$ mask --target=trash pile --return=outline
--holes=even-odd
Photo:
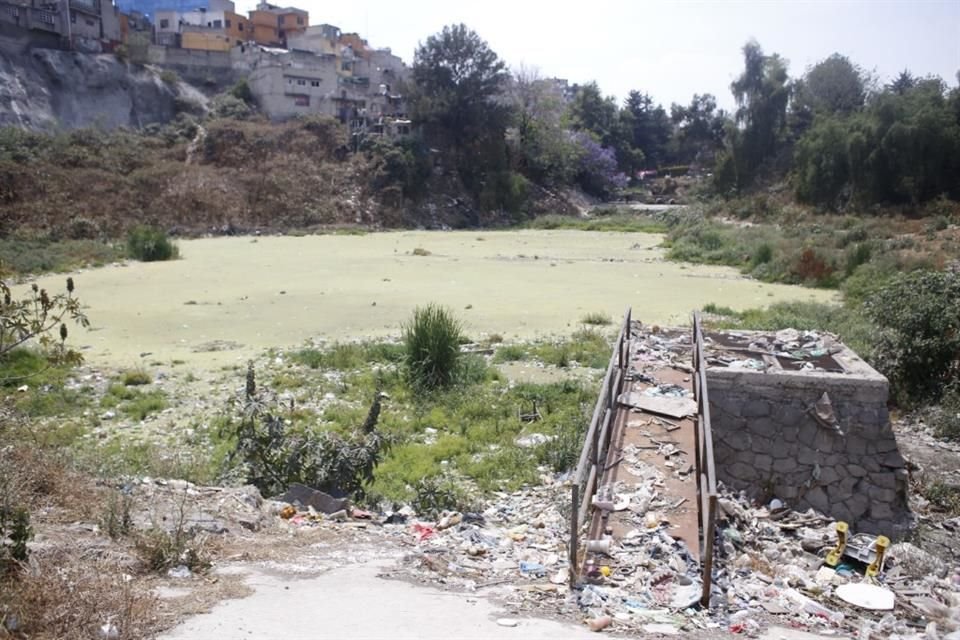
[[[891,545],[884,536],[848,535],[845,523],[837,523],[810,510],[802,514],[788,510],[777,499],[763,507],[754,507],[742,498],[727,496],[720,500],[722,519],[718,527],[716,588],[711,601],[713,610],[725,611],[730,632],[753,632],[772,620],[817,632],[855,635],[862,640],[885,638],[960,640],[960,559],[941,560],[907,542]]]
[[[832,356],[843,351],[843,346],[834,336],[813,331],[799,331],[788,327],[773,334],[757,332],[728,331],[708,334],[704,337],[711,353],[707,356],[707,362],[712,366],[763,371],[770,367],[789,370],[822,371],[841,373],[846,371]]]
[[[840,549],[837,523],[813,511],[794,513],[777,500],[757,507],[742,497],[725,493],[719,503],[714,580],[710,608],[700,607],[700,567],[682,543],[669,536],[669,524],[656,515],[668,507],[651,483],[630,494],[617,493],[617,487],[602,487],[595,501],[597,508],[632,512],[636,528],[620,539],[582,540],[580,549],[590,551],[571,588],[569,568],[569,488],[562,477],[543,486],[508,494],[496,494],[482,512],[445,512],[433,519],[420,519],[408,506],[396,512],[376,514],[336,502],[313,506],[300,501],[310,496],[301,492],[294,504],[280,502],[279,516],[295,526],[364,522],[368,528],[410,549],[398,567],[388,574],[467,592],[481,590],[502,601],[507,611],[556,615],[576,619],[595,631],[642,632],[669,635],[712,629],[753,635],[772,624],[869,640],[883,638],[960,640],[960,559],[939,559],[906,542],[887,546],[883,536],[849,535]]]

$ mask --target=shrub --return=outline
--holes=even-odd
[[[520,361],[526,359],[528,356],[526,347],[522,345],[502,345],[497,349],[493,359],[494,362],[498,363]]]
[[[165,70],[160,73],[160,77],[161,81],[170,86],[176,86],[179,81],[179,77],[175,71],[169,70]]]
[[[364,489],[372,481],[373,473],[385,449],[386,440],[376,429],[380,412],[382,395],[378,389],[362,426],[345,437],[328,431],[312,437],[289,428],[290,422],[281,413],[284,409],[276,400],[258,390],[252,361],[248,366],[244,396],[234,401],[232,409],[239,415],[235,425],[229,421],[221,430],[229,430],[235,444],[225,463],[236,467],[227,471],[241,474],[243,480],[257,486],[264,495],[276,495],[295,482],[329,492],[343,492],[362,497]]]
[[[409,384],[415,389],[426,391],[448,387],[454,382],[460,358],[460,344],[462,336],[462,325],[447,308],[430,304],[425,307],[415,309],[412,320],[402,328],[405,351],[405,368]]]
[[[928,419],[938,437],[951,440],[960,440],[960,381],[954,381],[944,393],[939,407],[933,410]]]
[[[163,261],[177,258],[180,253],[175,243],[168,238],[166,233],[160,230],[145,226],[139,226],[130,231],[127,240],[127,250],[130,257],[146,262],[155,261]]]
[[[924,400],[937,400],[949,383],[960,379],[960,274],[947,272],[916,271],[900,275],[870,296],[864,303],[864,312],[880,328],[876,340],[876,367],[890,379],[898,400],[907,405]]]
[[[150,384],[152,381],[151,376],[145,371],[141,369],[137,369],[135,370],[130,370],[123,373],[122,381],[125,386],[137,386]]]

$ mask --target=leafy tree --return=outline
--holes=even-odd
[[[895,80],[885,87],[888,91],[897,95],[903,96],[916,86],[917,79],[906,69],[901,72]]]
[[[864,105],[867,92],[867,75],[863,70],[851,62],[847,57],[835,53],[824,60],[809,68],[806,74],[794,85],[791,112],[794,130],[801,133],[811,126],[815,114],[849,114],[860,110]]]
[[[577,149],[565,128],[566,106],[552,81],[540,78],[536,71],[521,67],[514,75],[508,93],[513,115],[512,128],[518,151],[520,170],[536,180],[563,183],[570,182],[576,169]]]
[[[415,52],[412,76],[414,83],[411,98],[411,110],[415,119],[422,123],[428,141],[452,152],[459,177],[470,192],[476,197],[484,196],[484,207],[518,210],[524,198],[516,198],[517,191],[502,192],[492,185],[516,182],[512,176],[505,134],[510,117],[509,107],[501,97],[509,77],[504,64],[480,36],[462,24],[444,27],[441,32],[429,37]]]
[[[661,105],[655,105],[650,95],[634,90],[629,93],[622,111],[622,116],[629,139],[630,146],[642,152],[641,162],[645,160],[647,165],[659,166],[667,160],[668,146],[672,133],[672,121]]]
[[[415,118],[443,136],[459,149],[478,136],[491,135],[488,128],[493,127],[502,134],[506,121],[506,109],[495,100],[501,93],[508,78],[505,65],[478,34],[461,24],[444,27],[440,33],[431,36],[416,49],[412,71],[414,84],[411,105]]]
[[[710,94],[695,94],[688,106],[675,104],[671,105],[671,120],[674,126],[673,152],[679,162],[684,163],[692,162],[702,153],[710,153],[722,148],[726,115],[723,110],[717,110],[715,97]]]
[[[571,121],[573,130],[591,132],[599,140],[608,146],[616,134],[618,111],[616,103],[613,97],[604,97],[596,81],[576,87],[570,110]]]
[[[619,170],[615,152],[612,148],[603,146],[592,136],[585,132],[575,132],[572,136],[573,141],[579,149],[579,165],[577,175],[578,184],[586,192],[597,197],[606,198],[612,195],[618,190],[627,186],[628,180],[627,176]]]
[[[900,401],[909,404],[913,401],[938,398],[946,386],[960,379],[960,304],[960,274],[948,272],[917,271],[901,275],[867,299],[864,306],[865,313],[880,328],[876,338],[875,356],[880,370],[889,378]]]
[[[719,157],[718,164],[730,163],[730,167],[718,166],[717,175],[733,176],[733,185],[717,185],[722,187],[729,186],[739,189],[750,183],[761,164],[776,152],[786,127],[786,111],[790,93],[786,61],[776,54],[765,55],[757,41],[750,41],[743,47],[744,71],[730,86],[738,106],[735,116],[737,130],[728,129],[727,152]]]

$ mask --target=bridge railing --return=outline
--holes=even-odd
[[[603,472],[617,407],[617,399],[621,391],[629,363],[629,341],[631,337],[631,309],[627,308],[601,387],[600,393],[584,440],[572,486],[570,546],[570,574],[571,584],[575,579],[576,569],[577,535],[589,512],[592,500]]]
[[[695,459],[697,475],[697,485],[700,553],[703,575],[701,601],[702,606],[709,606],[712,581],[715,530],[717,507],[716,471],[714,462],[713,443],[706,375],[707,364],[704,355],[702,325],[699,313],[695,312],[693,316],[693,335],[694,393],[698,408],[698,414],[695,423]]]

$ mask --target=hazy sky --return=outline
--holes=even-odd
[[[906,67],[916,75],[937,74],[955,87],[960,66],[960,0],[866,1],[756,1],[658,2],[619,0],[592,0],[584,2],[421,0],[348,0],[334,3],[321,0],[284,0],[309,11],[311,24],[329,23],[359,33],[377,47],[389,47],[409,64],[417,44],[447,24],[462,22],[479,33],[510,67],[536,67],[542,76],[558,76],[574,82],[597,81],[603,91],[622,100],[631,89],[644,90],[666,106],[673,102],[689,102],[692,94],[708,92],[716,95],[721,106],[732,107],[729,84],[742,68],[741,47],[749,38],[756,38],[767,53],[776,52],[788,60],[791,77],[800,75],[806,67],[838,51],[886,82]],[[255,0],[239,0],[238,9],[252,9]]]

